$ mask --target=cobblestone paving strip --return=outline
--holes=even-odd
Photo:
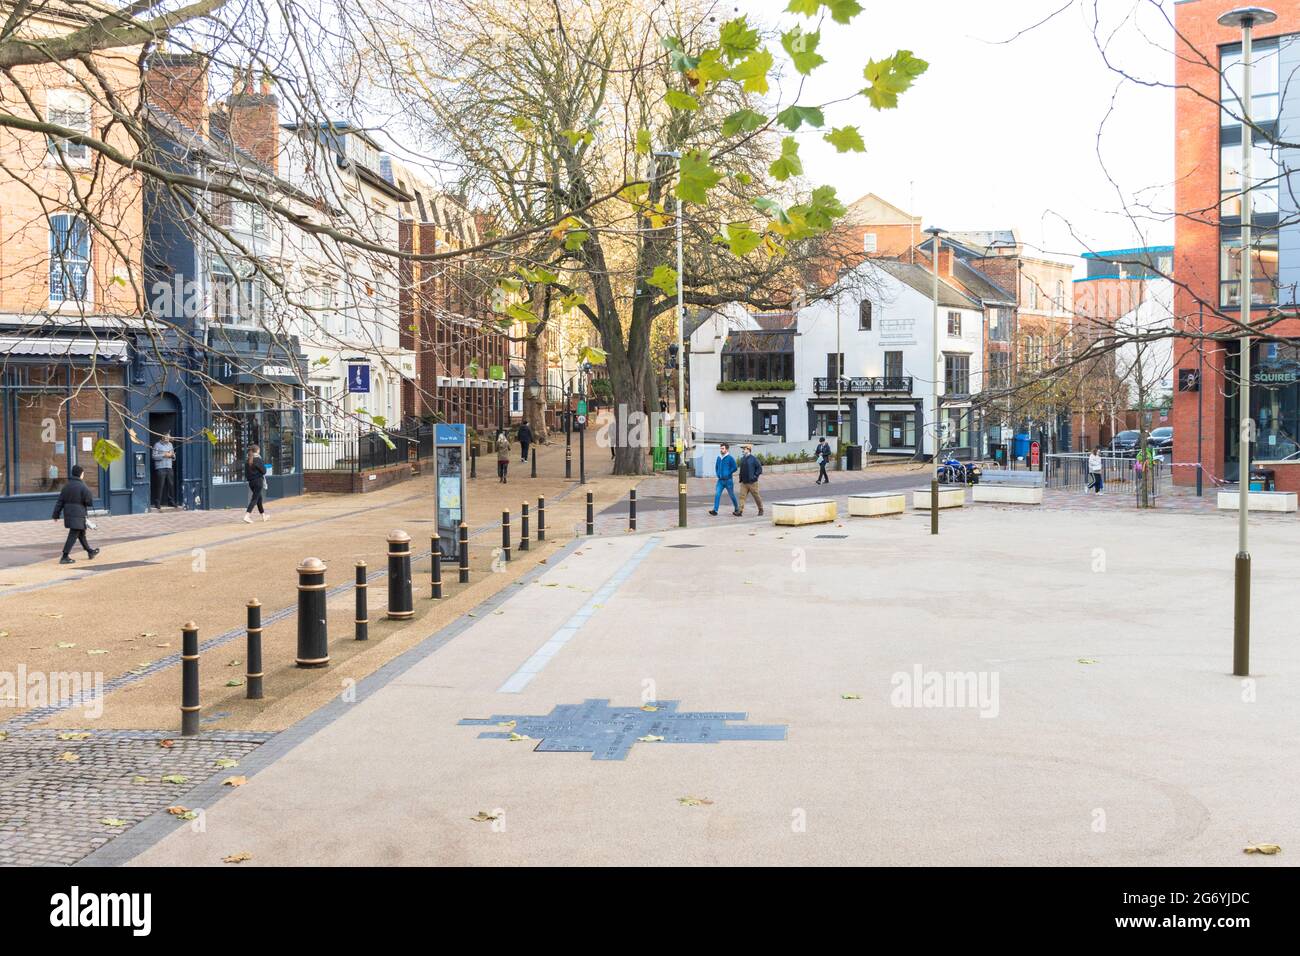
[[[274,734],[252,732],[213,732],[190,738],[171,737],[163,732],[133,731],[81,731],[36,729],[9,731],[0,744],[0,866],[33,865],[72,865],[142,820],[180,802],[179,798],[200,782],[241,774],[238,764]],[[162,777],[176,775],[186,779],[181,783],[163,782]],[[235,767],[218,767],[217,760],[236,760]],[[174,816],[175,826],[189,825]],[[160,743],[165,739],[173,740],[169,748]],[[119,825],[108,825],[104,821],[124,821]]]

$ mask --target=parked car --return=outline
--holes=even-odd
[[[1118,433],[1113,437],[1110,447],[1112,451],[1128,454],[1135,453],[1140,443],[1140,432],[1136,430],[1126,430]]]
[[[1148,444],[1158,454],[1171,453],[1173,444],[1173,428],[1169,426],[1164,426],[1153,429],[1148,438]]]

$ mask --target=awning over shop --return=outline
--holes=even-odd
[[[39,336],[0,336],[0,355],[13,357],[22,356],[69,359],[85,358],[106,361],[127,362],[129,358],[127,343],[117,340],[86,338],[70,338]]]

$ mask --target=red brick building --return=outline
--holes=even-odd
[[[1241,29],[1218,25],[1218,16],[1240,5],[1228,0],[1186,0],[1175,6],[1175,207],[1178,212],[1174,242],[1175,327],[1190,334],[1224,332],[1224,338],[1199,344],[1195,339],[1175,340],[1174,462],[1195,463],[1199,433],[1206,476],[1235,481],[1239,475],[1236,385],[1239,347],[1230,332],[1240,315],[1241,108],[1233,91],[1241,89]],[[1278,15],[1276,22],[1254,29],[1251,118],[1256,126],[1254,158],[1251,322],[1272,322],[1252,346],[1252,416],[1258,425],[1251,463],[1275,472],[1278,489],[1300,490],[1300,352],[1295,343],[1300,334],[1294,290],[1300,273],[1300,225],[1296,224],[1296,201],[1274,143],[1300,134],[1300,93],[1290,81],[1300,65],[1300,0],[1273,0],[1266,5]],[[1174,467],[1174,478],[1179,485],[1195,483],[1195,467]],[[1204,360],[1199,390],[1188,380]]]

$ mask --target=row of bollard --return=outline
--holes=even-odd
[[[326,564],[318,558],[308,557],[298,565],[297,667],[310,668],[326,667],[330,659],[328,648]],[[411,543],[408,533],[397,529],[388,536],[388,619],[407,620],[414,616]],[[197,735],[200,727],[198,625],[188,621],[182,628],[182,736]],[[253,700],[264,699],[261,605],[255,598],[246,605],[246,698]],[[368,641],[368,564],[358,560],[355,570],[355,641]],[[436,535],[431,540],[431,599],[443,598],[441,543]],[[469,537],[467,523],[461,522],[458,528],[459,582],[469,584]],[[529,504],[521,504],[520,551],[530,551]],[[502,512],[503,554],[506,561],[510,560],[510,512]],[[537,498],[537,541],[545,541],[545,497]],[[591,524],[592,495],[588,492],[588,520]]]

